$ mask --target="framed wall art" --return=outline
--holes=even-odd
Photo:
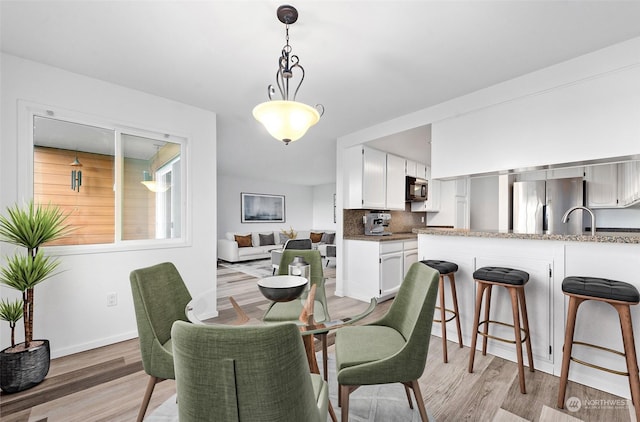
[[[280,195],[247,193],[241,192],[241,223],[264,222],[285,222],[285,195]]]

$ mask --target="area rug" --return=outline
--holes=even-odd
[[[263,259],[259,260],[247,261],[242,262],[232,263],[221,261],[218,262],[218,266],[234,270],[235,271],[242,272],[257,278],[261,278],[273,275],[273,268],[271,263],[271,259]]]
[[[350,394],[349,413],[349,420],[353,422],[417,422],[421,421],[415,401],[413,410],[409,407],[403,384],[364,386]],[[145,418],[145,422],[178,422],[176,396],[174,395],[157,408],[152,414]],[[329,382],[329,396],[338,419],[340,420],[341,410],[337,405],[337,383],[335,373],[335,357],[332,353],[328,355]],[[432,415],[427,408],[429,421],[435,421]],[[318,363],[322,367],[322,357],[318,354]]]

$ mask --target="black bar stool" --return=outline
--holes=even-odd
[[[482,354],[486,356],[487,338],[510,343],[515,343],[519,375],[520,389],[521,393],[526,394],[522,348],[522,342],[526,343],[530,371],[534,373],[534,367],[524,288],[529,279],[529,274],[523,271],[504,267],[483,267],[472,273],[477,286],[477,291],[472,339],[469,364],[469,372],[473,373],[473,369],[477,338],[478,333],[483,336]],[[494,285],[506,288],[510,293],[513,317],[513,325],[489,319],[490,313],[491,290]],[[497,324],[514,328],[515,340],[507,339],[487,334],[490,323]],[[483,296],[486,290],[484,320],[480,322],[480,317]],[[483,325],[483,332],[479,331],[479,325]]]
[[[640,295],[635,286],[625,282],[601,278],[572,276],[564,279],[562,285],[562,292],[569,297],[569,303],[563,352],[563,356],[557,407],[564,408],[565,397],[570,363],[571,361],[604,371],[628,377],[632,399],[636,414],[636,420],[640,421],[640,381],[630,309],[630,305],[637,305],[640,301]],[[605,347],[573,340],[577,313],[579,305],[586,300],[595,300],[610,304],[618,311],[624,348],[624,353]],[[617,371],[577,359],[571,356],[573,344],[596,348],[626,357],[627,372]]]
[[[434,319],[434,322],[440,322],[442,327],[443,357],[444,363],[448,363],[446,328],[446,323],[455,319],[458,335],[459,347],[463,348],[462,336],[459,315],[454,273],[458,270],[458,265],[451,262],[439,260],[423,260],[422,263],[437,270],[440,274],[439,279],[439,286],[440,306],[435,309],[440,309],[441,313],[440,319]],[[445,308],[444,283],[444,278],[445,274],[449,279],[453,305],[453,310]],[[446,320],[446,311],[453,315]]]

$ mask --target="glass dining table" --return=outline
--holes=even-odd
[[[320,374],[319,366],[317,361],[314,340],[315,335],[327,334],[329,331],[358,322],[372,313],[377,304],[377,300],[373,297],[367,307],[361,312],[354,315],[323,322],[315,322],[313,316],[313,307],[315,296],[315,285],[309,289],[305,299],[293,299],[297,300],[304,300],[303,310],[298,320],[294,321],[299,327],[311,373]],[[192,299],[185,307],[185,313],[189,321],[196,324],[255,325],[267,324],[267,322],[254,318],[249,317],[232,296],[228,298],[236,314],[236,320],[231,322],[227,319],[223,322],[217,321],[216,303],[212,298],[216,297],[214,290],[210,290]],[[329,411],[332,421],[337,422],[337,418],[329,401]]]

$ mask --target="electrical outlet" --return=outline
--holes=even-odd
[[[117,305],[117,293],[113,292],[107,294],[107,305],[108,307],[112,307]]]

